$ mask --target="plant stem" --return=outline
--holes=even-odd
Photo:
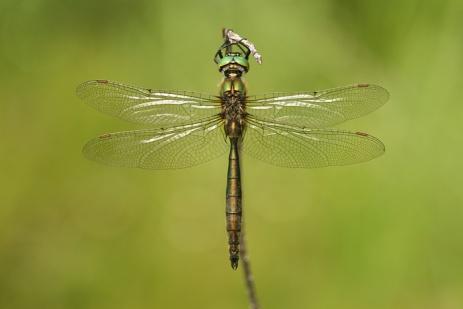
[[[240,249],[240,254],[242,262],[244,276],[249,302],[249,309],[260,309],[259,304],[256,292],[254,279],[250,264],[249,258],[247,250],[247,245],[245,239],[245,235],[244,223],[241,234]]]

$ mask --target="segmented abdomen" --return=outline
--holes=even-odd
[[[241,217],[242,213],[241,202],[242,197],[239,159],[238,142],[238,138],[230,138],[231,145],[230,150],[227,180],[226,199],[226,213],[227,229],[229,241],[229,248],[230,260],[232,268],[235,269],[238,267],[239,255],[239,250],[241,227]]]

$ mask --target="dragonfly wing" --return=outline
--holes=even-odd
[[[221,112],[219,99],[212,96],[189,92],[179,91],[158,91],[140,88],[115,82],[103,80],[95,80],[83,83],[77,87],[77,95],[91,106],[104,113],[130,121],[140,123],[151,124],[159,127],[172,126],[189,123],[215,116]]]
[[[376,138],[365,133],[359,132],[351,132],[328,129],[304,129],[283,125],[279,125],[262,121],[249,121],[247,127],[243,143],[243,151],[251,156],[255,158],[271,164],[284,167],[303,168],[315,168],[328,166],[353,164],[370,160],[383,154],[385,150],[383,143]]]
[[[357,118],[369,113],[383,105],[387,101],[389,97],[387,90],[377,85],[361,84],[319,91],[295,93],[279,93],[268,95],[247,98],[247,110],[251,117],[259,118],[265,121],[301,127],[302,128],[322,128],[334,125],[345,121],[351,119]]]
[[[86,157],[95,161],[113,166],[132,167],[151,169],[170,169],[190,167],[209,161],[223,154],[227,148],[227,144],[222,128],[221,119],[209,122],[201,123],[163,130],[153,129],[106,134],[91,140],[84,146],[83,152]]]

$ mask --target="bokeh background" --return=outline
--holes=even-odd
[[[366,131],[381,138],[388,148],[385,156],[361,165],[311,170],[286,169],[271,166],[244,156],[244,203],[250,254],[262,308],[395,308],[446,309],[463,308],[463,157],[462,134],[463,2],[457,0],[325,1],[142,1],[0,0],[0,307],[7,309],[40,308],[112,308],[247,308],[247,301],[241,271],[233,272],[228,263],[224,219],[226,156],[189,170],[155,171],[109,168],[83,159],[80,148],[89,139],[101,133],[129,129],[135,126],[93,111],[75,96],[75,86],[88,79],[111,79],[151,88],[190,90],[215,94],[220,77],[212,58],[221,41],[221,27],[229,27],[253,41],[263,55],[264,65],[252,63],[248,79],[249,93],[322,89],[360,82],[377,83],[389,89],[392,98],[383,108],[364,118],[343,124],[342,128]]]

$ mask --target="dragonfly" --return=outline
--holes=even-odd
[[[77,87],[77,95],[92,107],[104,113],[132,122],[148,125],[147,129],[104,134],[88,141],[83,149],[84,155],[91,160],[114,166],[160,170],[192,167],[222,156],[228,151],[228,166],[226,186],[226,229],[228,236],[228,248],[231,267],[237,269],[239,261],[242,208],[242,194],[240,170],[241,153],[276,166],[292,168],[314,168],[345,165],[368,161],[383,154],[385,150],[384,144],[377,138],[364,132],[354,132],[329,128],[345,121],[363,116],[382,106],[390,98],[387,90],[377,85],[369,84],[358,84],[318,91],[308,91],[289,93],[272,93],[261,95],[248,95],[243,77],[250,69],[249,58],[252,54],[259,64],[262,59],[252,43],[230,30],[224,30],[224,42],[216,52],[214,59],[222,76],[218,96],[184,91],[151,90],[108,80],[94,80],[85,82]]]

